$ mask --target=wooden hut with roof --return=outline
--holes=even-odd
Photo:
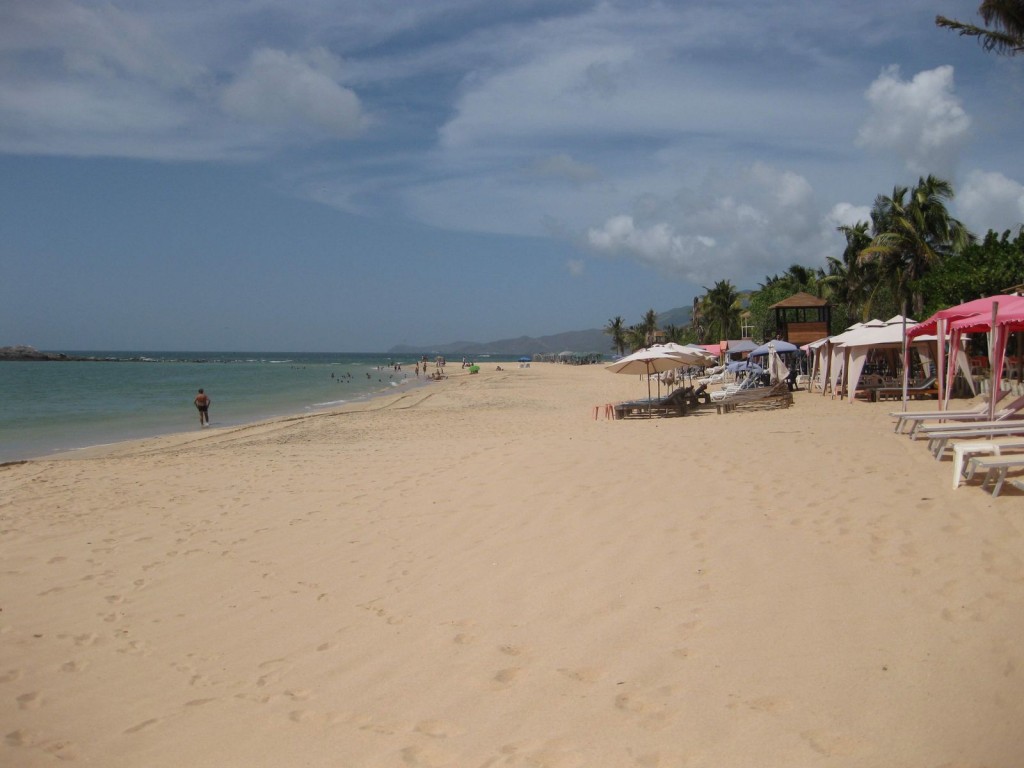
[[[784,340],[799,346],[829,335],[830,331],[831,309],[827,301],[804,292],[799,292],[769,307],[775,312],[775,322],[778,335]]]

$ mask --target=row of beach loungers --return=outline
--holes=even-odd
[[[984,401],[972,409],[929,412],[898,412],[891,414],[895,419],[894,431],[899,434],[907,434],[912,440],[927,439],[929,449],[937,460],[941,460],[948,449],[953,452],[953,487],[957,488],[962,481],[978,476],[982,477],[982,488],[991,488],[992,496],[998,496],[1006,482],[1024,491],[1024,477],[1009,477],[1010,473],[1024,472],[1024,396],[1003,404],[1008,392],[1004,390],[998,396],[994,419],[990,418],[989,401]]]

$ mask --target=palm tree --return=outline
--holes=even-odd
[[[645,325],[641,323],[627,328],[625,332],[625,338],[632,352],[647,347],[647,329]]]
[[[977,10],[987,27],[980,27],[950,19],[940,15],[936,17],[936,24],[940,27],[956,30],[962,36],[977,37],[984,50],[1012,56],[1024,51],[1024,0],[983,0]]]
[[[920,179],[912,191],[904,187],[895,187],[891,197],[880,196],[876,199],[872,214],[875,234],[870,245],[861,251],[860,261],[877,263],[881,279],[888,282],[896,299],[908,301],[914,312],[921,315],[924,307],[924,298],[916,283],[949,253],[957,252],[974,240],[964,225],[949,214],[944,201],[955,196],[950,183],[930,175]]]
[[[709,289],[705,286],[705,295],[702,300],[702,315],[706,322],[708,338],[726,339],[738,336],[740,329],[740,313],[741,309],[740,298],[736,288],[729,280],[721,280],[716,282],[713,288]]]
[[[613,349],[617,351],[620,356],[624,354],[627,342],[625,332],[626,331],[624,319],[620,316],[616,316],[608,321],[603,332],[611,336]]]
[[[877,282],[875,275],[875,262],[860,261],[860,253],[871,244],[872,237],[869,231],[869,223],[863,221],[851,226],[841,226],[836,229],[844,235],[847,243],[841,258],[827,257],[828,273],[823,279],[828,294],[835,304],[843,308],[847,319],[858,318],[862,321],[866,321],[871,311],[872,299]]]
[[[653,342],[654,334],[657,329],[657,313],[652,307],[644,315],[641,325],[645,330],[645,346],[649,346]]]

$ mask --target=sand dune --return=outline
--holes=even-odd
[[[789,410],[615,422],[592,418],[593,405],[646,394],[646,384],[592,367],[534,366],[460,377],[347,411],[144,441],[0,468],[0,708],[2,765],[205,766],[846,766],[1017,767],[1024,759],[1024,548],[1021,494],[1011,489],[995,500],[974,485],[950,488],[950,461],[935,462],[922,445],[892,434],[887,405],[837,403],[802,391]]]

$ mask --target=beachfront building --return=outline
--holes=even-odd
[[[831,310],[830,304],[825,300],[804,292],[799,292],[769,307],[775,314],[776,337],[799,346],[828,336],[830,332]]]

